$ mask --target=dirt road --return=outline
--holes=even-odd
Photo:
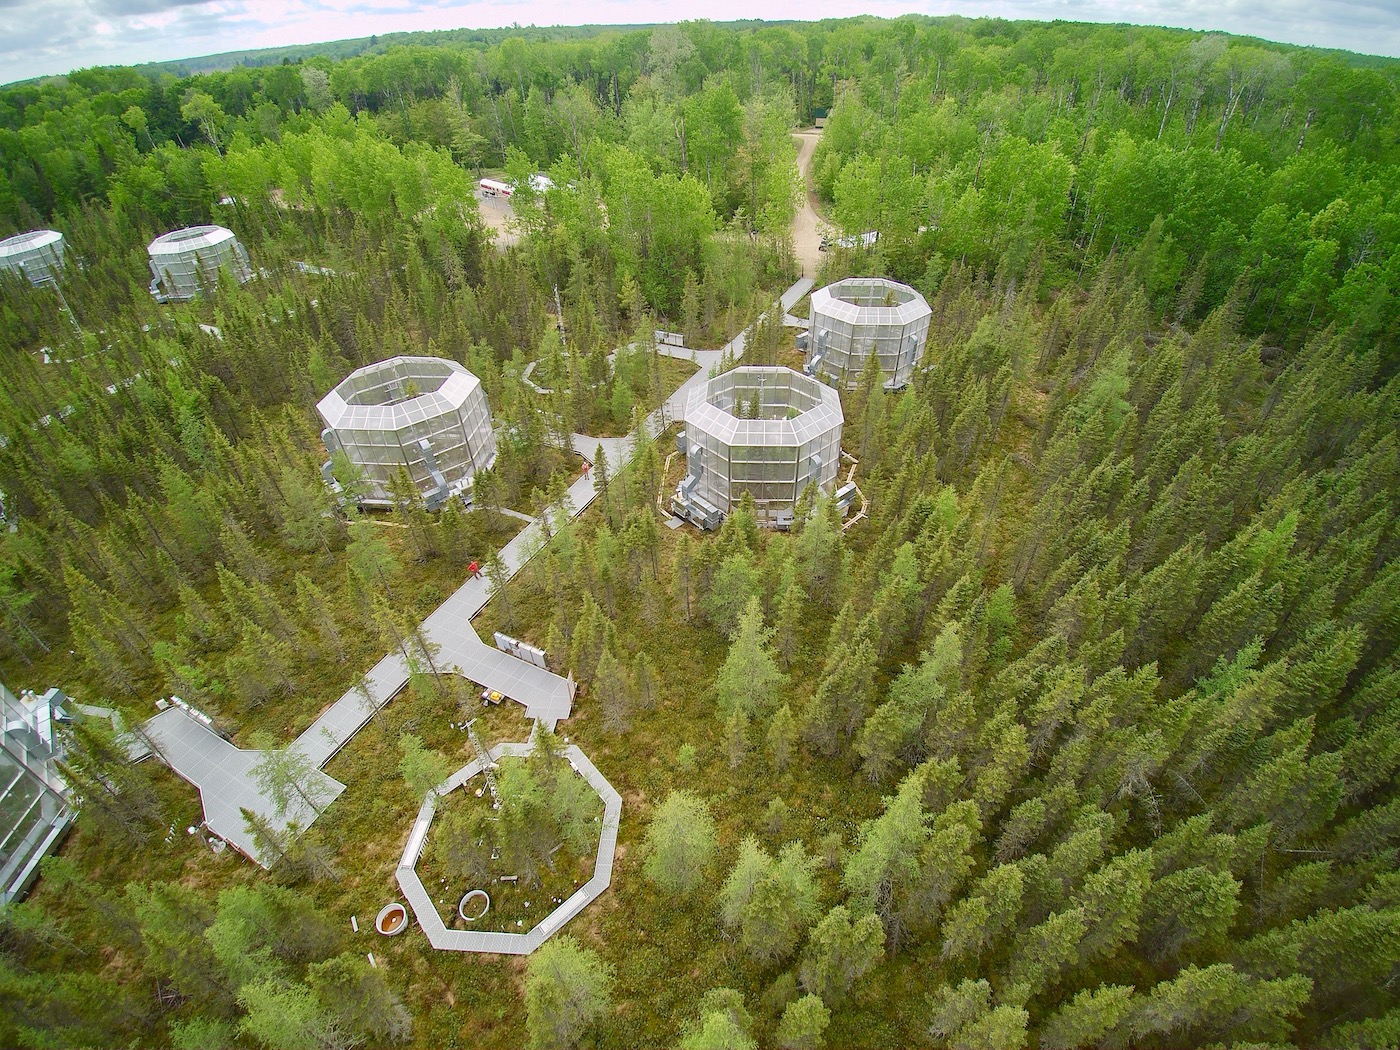
[[[513,225],[513,210],[508,198],[485,194],[479,187],[474,193],[482,220],[492,234],[494,244],[502,249],[518,242],[519,234]]]
[[[802,268],[802,276],[815,277],[822,257],[820,251],[819,218],[814,206],[817,197],[812,190],[809,175],[810,163],[821,134],[821,129],[808,129],[791,134],[798,144],[797,165],[803,177],[806,188],[802,204],[793,221],[793,238],[796,257]]]

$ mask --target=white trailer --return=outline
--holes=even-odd
[[[508,198],[512,196],[514,191],[513,186],[507,183],[487,178],[482,178],[479,183],[479,187],[486,196],[499,196]]]

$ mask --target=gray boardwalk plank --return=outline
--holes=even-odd
[[[145,731],[158,752],[177,774],[194,785],[200,792],[208,828],[265,868],[273,859],[258,848],[244,822],[241,809],[245,807],[265,818],[275,829],[284,830],[293,822],[304,831],[320,814],[299,798],[279,817],[271,801],[262,794],[251,771],[263,759],[264,752],[238,749],[179,708],[172,707],[145,722]],[[344,790],[344,786],[319,770],[315,772],[316,783],[308,786],[308,794],[323,800],[322,809]]]

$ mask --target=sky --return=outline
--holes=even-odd
[[[703,18],[719,21],[748,18],[805,20],[866,14],[891,17],[907,12],[1045,20],[1117,22],[1224,31],[1279,41],[1400,57],[1400,0],[984,0],[701,0],[595,0],[584,6],[573,0],[484,0],[459,4],[441,0],[0,0],[0,84],[92,66],[169,60],[237,50],[319,42],[400,31],[500,27],[514,24],[573,25],[584,15],[590,24],[635,24]]]

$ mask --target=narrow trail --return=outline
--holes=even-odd
[[[802,204],[794,218],[792,228],[795,253],[804,277],[815,277],[821,261],[820,242],[820,218],[815,207],[816,195],[811,186],[810,167],[813,155],[822,133],[821,129],[808,129],[791,133],[798,146],[797,166],[803,178],[805,190]]]

